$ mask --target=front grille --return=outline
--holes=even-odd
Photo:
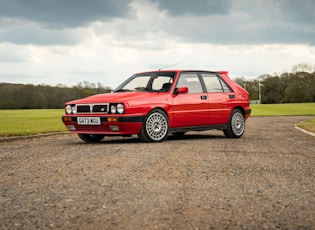
[[[78,105],[77,108],[77,113],[90,113],[90,106],[88,105]]]
[[[80,104],[76,105],[76,110],[78,114],[83,113],[91,113],[89,114],[96,113],[102,113],[107,114],[109,109],[109,104],[107,103],[103,103],[105,104]]]
[[[94,105],[92,111],[95,113],[107,113],[108,111],[108,105]]]

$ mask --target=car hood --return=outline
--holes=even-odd
[[[151,96],[159,94],[160,93],[154,92],[124,92],[122,93],[111,93],[99,94],[91,96],[81,99],[72,101],[67,103],[68,104],[83,104],[88,103],[86,104],[97,103],[122,103],[126,101],[136,100],[137,99],[151,97]]]

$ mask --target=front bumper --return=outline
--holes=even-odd
[[[126,135],[139,134],[141,130],[142,124],[144,120],[145,116],[112,116],[108,115],[104,116],[105,115],[99,116],[95,115],[91,116],[84,115],[80,116],[76,115],[63,115],[62,120],[65,125],[71,133],[92,134],[116,135]],[[102,122],[98,125],[82,125],[78,124],[78,117],[99,117]]]

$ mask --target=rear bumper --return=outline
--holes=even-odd
[[[245,110],[245,120],[247,120],[248,119],[250,115],[252,110],[250,109],[252,108],[249,108]]]

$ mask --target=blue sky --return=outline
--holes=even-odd
[[[264,74],[271,74],[291,71],[293,66],[300,63],[315,65],[315,0],[194,0],[48,0],[0,0],[0,82],[55,85],[60,84],[71,86],[83,81],[98,82],[113,88],[133,73],[157,69],[177,63],[181,63],[169,68],[216,70],[228,70],[231,77],[243,76],[247,78],[254,78]]]

